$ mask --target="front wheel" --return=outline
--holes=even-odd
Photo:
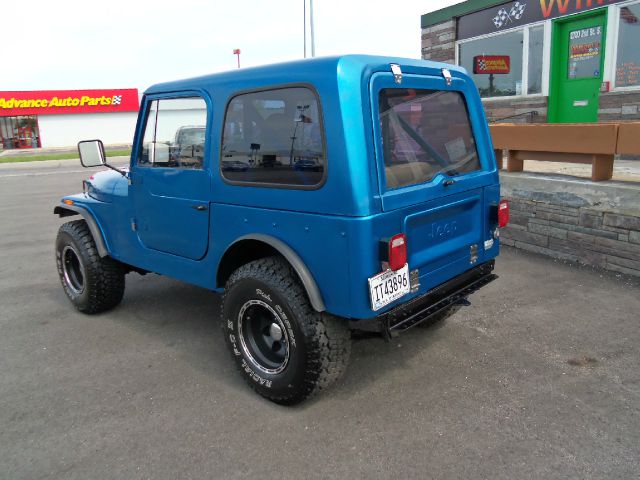
[[[259,394],[277,403],[291,405],[298,403],[327,387],[337,379],[346,368],[350,352],[350,333],[345,322],[328,314],[316,312],[311,306],[296,274],[287,263],[277,257],[270,257],[248,263],[234,272],[227,283],[222,304],[222,324],[225,340],[242,375]]]
[[[83,313],[92,314],[108,310],[119,304],[123,297],[125,286],[125,274],[121,264],[109,257],[100,258],[92,234],[84,220],[77,220],[61,225],[56,240],[56,258],[57,268],[61,283],[67,296],[76,308]]]

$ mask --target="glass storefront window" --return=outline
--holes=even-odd
[[[528,83],[527,94],[538,94],[542,93],[542,78],[543,62],[544,26],[538,26],[529,29],[529,46]]]
[[[640,50],[638,46],[640,43],[640,4],[634,4],[620,8],[616,71],[615,74],[615,85],[618,87],[640,86]]]
[[[39,129],[37,116],[32,115],[26,116],[0,117],[0,146],[4,149],[24,149],[37,148],[41,147]]]
[[[523,47],[523,30],[513,32],[480,39],[460,44],[459,57],[459,62],[471,75],[479,90],[481,97],[493,97],[522,95],[522,69]],[[484,73],[474,74],[474,58],[479,56],[508,56],[510,60],[510,70],[508,74],[499,73],[491,74]]]
[[[544,26],[538,25],[502,34],[463,42],[459,44],[459,64],[467,69],[477,86],[482,97],[518,96],[528,94],[542,94],[543,57],[544,45]],[[481,64],[496,64],[496,60],[501,62],[508,56],[509,68],[509,73],[501,73],[497,70],[495,73],[481,72],[474,68],[474,62],[490,59]],[[526,47],[528,55],[528,65],[522,64]],[[525,45],[526,37],[525,32],[528,28],[528,44]]]

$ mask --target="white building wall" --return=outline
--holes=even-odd
[[[42,147],[58,147],[75,146],[80,140],[101,139],[105,145],[114,144],[132,144],[138,112],[117,112],[114,113],[74,114],[68,115],[38,115],[38,123]]]

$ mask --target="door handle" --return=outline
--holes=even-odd
[[[455,182],[454,180],[450,179],[443,182],[443,186],[446,187],[453,185]]]
[[[203,211],[207,210],[207,206],[205,205],[193,205],[190,207],[198,211]]]

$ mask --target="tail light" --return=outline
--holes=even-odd
[[[404,266],[407,262],[407,249],[406,234],[398,234],[393,236],[389,242],[388,252],[389,266],[394,271],[398,270]]]
[[[509,219],[509,205],[507,200],[500,200],[498,207],[498,228],[502,228],[508,225]]]

